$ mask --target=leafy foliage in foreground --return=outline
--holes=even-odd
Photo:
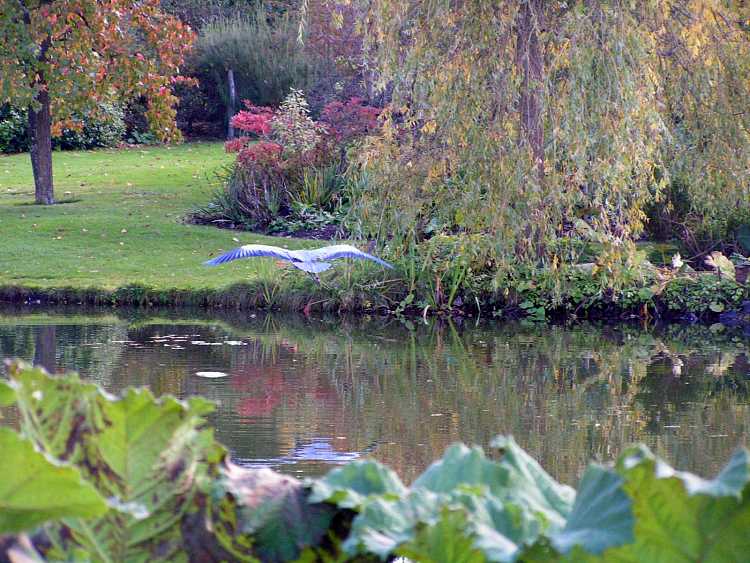
[[[60,560],[133,561],[158,560],[249,561],[328,560],[332,561],[386,559],[401,556],[417,561],[695,561],[739,561],[750,549],[750,453],[740,448],[714,480],[674,470],[643,446],[628,448],[613,467],[591,464],[584,473],[577,491],[554,480],[510,438],[499,437],[491,445],[501,453],[497,460],[478,448],[456,444],[408,487],[392,471],[373,460],[356,461],[308,484],[264,469],[250,471],[230,464],[204,423],[211,404],[196,398],[183,402],[170,398],[155,399],[148,391],[128,389],[122,398],[112,397],[74,375],[53,378],[38,370],[12,363],[10,386],[0,382],[0,405],[15,401],[21,416],[22,437],[7,428],[0,431],[1,465],[5,485],[0,486],[0,533],[37,532],[34,536],[38,556]],[[28,540],[22,536],[0,539],[1,548],[29,552]]]

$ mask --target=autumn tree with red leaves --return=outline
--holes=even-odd
[[[83,110],[96,111],[101,103],[122,101],[137,96],[144,96],[148,101],[147,116],[153,133],[163,142],[180,140],[181,136],[174,123],[176,98],[172,91],[173,84],[180,80],[179,67],[192,44],[193,34],[190,28],[177,19],[162,12],[159,0],[0,0],[0,102],[27,108],[31,138],[31,158],[35,184],[35,199],[38,204],[54,204],[51,143],[52,134],[63,127],[74,128],[82,126],[73,120],[74,113]]]

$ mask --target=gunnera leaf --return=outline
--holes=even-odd
[[[508,502],[504,503],[491,495],[458,491],[455,498],[466,508],[468,516],[468,526],[474,536],[474,545],[483,552],[488,561],[499,562],[515,562],[526,547],[536,541],[539,537],[544,523],[524,507]]]
[[[750,497],[748,485],[750,481],[750,455],[746,449],[739,449],[715,479],[707,480],[690,473],[677,471],[655,456],[643,445],[627,450],[618,461],[617,470],[624,480],[624,490],[632,500],[635,519],[634,543],[607,551],[604,555],[618,561],[720,562],[745,560],[750,552]]]
[[[414,487],[406,497],[398,499],[386,496],[372,497],[365,503],[361,513],[355,517],[350,534],[343,547],[350,554],[374,554],[384,560],[395,554],[404,554],[400,547],[416,540],[421,530],[437,525],[442,516],[448,511],[465,513],[465,528],[461,533],[467,538],[471,538],[471,552],[478,550],[489,561],[512,562],[519,556],[524,545],[533,543],[539,535],[543,523],[527,510],[512,503],[504,503],[489,494],[486,487],[470,487],[460,485],[450,492],[437,493],[422,487]]]
[[[32,442],[22,438],[9,428],[0,428],[0,517],[0,534],[19,532],[32,529],[49,520],[72,517],[81,518],[98,518],[108,510],[105,499],[89,484],[84,481],[76,468],[54,463],[34,448]]]
[[[395,472],[374,460],[358,460],[331,471],[322,478],[314,482],[312,486],[311,502],[329,502],[343,508],[359,510],[367,498],[373,495],[380,495],[389,494],[398,497],[405,495],[408,491]]]
[[[567,554],[576,546],[580,546],[589,553],[598,554],[609,548],[633,542],[633,530],[634,520],[631,501],[623,489],[624,480],[613,471],[592,463],[586,470],[582,478],[574,505],[563,530],[551,536],[553,546],[563,554]]]
[[[251,535],[253,539],[253,551],[261,560],[271,562],[296,560],[306,548],[318,546],[327,531],[336,512],[336,508],[328,504],[312,504],[308,502],[309,491],[300,481],[267,469],[243,469],[229,463],[225,472],[225,485],[236,501],[239,508],[238,526],[243,533]]]
[[[84,477],[103,496],[109,499],[112,509],[99,519],[84,523],[75,519],[66,519],[58,529],[60,544],[71,550],[81,547],[92,553],[106,554],[115,560],[144,561],[174,560],[181,552],[182,540],[179,523],[188,510],[194,507],[195,496],[206,481],[206,473],[216,457],[217,448],[211,431],[205,428],[204,416],[214,408],[208,401],[194,397],[184,403],[169,396],[156,400],[148,390],[128,389],[120,399],[107,395],[95,385],[83,382],[75,375],[51,378],[41,370],[18,364],[11,367],[10,375],[15,384],[23,431],[44,453],[77,466]]]
[[[15,391],[8,384],[3,381],[0,381],[0,407],[11,405],[15,402]]]
[[[423,524],[419,526],[413,539],[402,545],[396,550],[396,554],[413,561],[436,563],[481,563],[487,560],[483,552],[476,547],[474,539],[471,533],[466,512],[445,507],[440,512],[435,522],[429,525]]]
[[[351,532],[342,547],[349,554],[373,554],[385,560],[396,551],[398,546],[414,538],[417,525],[422,524],[430,525],[436,522],[440,514],[441,507],[448,503],[448,497],[423,489],[416,489],[399,499],[386,496],[372,497],[363,505],[362,510],[353,521]]]
[[[480,447],[469,448],[461,443],[448,448],[442,459],[432,464],[413,484],[413,488],[423,487],[435,492],[450,492],[460,485],[486,486],[491,494],[500,500],[514,503],[543,516],[551,531],[562,529],[570,512],[576,494],[572,488],[558,483],[542,469],[540,465],[521,449],[512,438],[498,437],[492,445],[503,449],[503,457],[499,462],[488,459]]]

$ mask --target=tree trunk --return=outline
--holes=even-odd
[[[544,177],[544,134],[542,117],[541,94],[543,75],[543,59],[539,36],[543,20],[543,0],[526,0],[520,8],[516,28],[517,39],[516,50],[516,62],[523,76],[523,83],[520,97],[521,141],[529,144],[536,165],[540,180]]]
[[[236,105],[236,90],[233,69],[228,69],[227,74],[229,101],[227,108],[227,122],[228,126],[227,135],[227,139],[230,140],[234,139],[235,135],[231,122],[233,116],[234,116]]]
[[[31,148],[30,152],[35,185],[35,200],[37,204],[54,204],[52,161],[51,129],[52,121],[49,94],[45,85],[44,89],[40,91],[36,98],[39,108],[29,107],[28,115],[31,138]]]
[[[42,326],[38,328],[35,338],[34,365],[42,367],[50,374],[55,374],[57,369],[56,358],[56,327],[51,325],[49,326]]]

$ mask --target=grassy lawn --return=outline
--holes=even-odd
[[[218,268],[203,267],[202,262],[218,252],[243,244],[261,242],[299,247],[306,242],[183,224],[182,219],[193,206],[207,202],[218,185],[214,173],[232,160],[232,156],[225,154],[222,143],[196,143],[173,147],[152,147],[84,152],[58,152],[53,155],[56,198],[64,203],[52,206],[33,206],[34,192],[29,154],[0,156],[0,286],[38,289],[63,288],[95,288],[110,290],[129,285],[140,285],[157,289],[219,289],[238,282],[259,281],[262,277],[276,277],[274,264],[267,261],[240,261]]]

